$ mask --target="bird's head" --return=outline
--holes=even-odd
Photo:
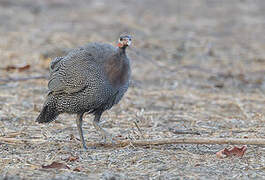
[[[131,43],[132,39],[130,35],[121,35],[119,38],[118,43],[118,47],[121,48],[125,48],[131,45]]]

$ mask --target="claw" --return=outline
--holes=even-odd
[[[100,122],[100,119],[102,112],[99,112],[95,114],[95,117],[93,123],[94,126],[97,131],[100,132],[101,135],[103,139],[104,143],[105,145],[108,139],[112,144],[114,144],[113,137],[113,136],[102,128],[99,122]]]
[[[104,142],[105,145],[107,142],[107,140],[113,144],[114,142],[112,134],[111,134],[104,130],[104,133],[102,134]],[[102,128],[102,130],[103,130],[103,129]]]
[[[93,124],[94,126],[100,133],[104,142],[105,145],[107,142],[107,141],[111,141],[109,142],[114,143],[113,138],[113,136],[101,127],[97,121],[94,121]]]

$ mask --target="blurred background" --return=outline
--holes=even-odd
[[[214,175],[220,178],[225,176],[255,178],[264,176],[264,147],[253,147],[243,160],[229,160],[225,162],[215,161],[215,152],[224,146],[204,146],[199,148],[192,145],[170,145],[157,148],[134,148],[108,149],[102,148],[86,153],[81,151],[79,141],[65,143],[74,136],[79,137],[73,116],[63,115],[53,123],[46,125],[39,125],[34,122],[44,101],[47,91],[47,79],[49,63],[52,58],[66,54],[71,49],[89,42],[103,42],[116,45],[120,34],[126,32],[133,36],[132,46],[127,51],[132,63],[132,85],[120,104],[104,114],[104,127],[117,137],[124,139],[149,139],[197,136],[193,134],[178,134],[179,131],[199,132],[199,137],[265,138],[264,116],[265,108],[264,96],[265,84],[265,1],[259,0],[199,0],[87,0],[0,0],[0,136],[30,139],[43,139],[48,141],[40,145],[33,144],[23,145],[0,143],[1,156],[0,165],[0,174],[16,174],[23,177],[71,177],[78,178],[115,176],[121,178],[125,177],[141,179],[150,178],[174,178],[179,176],[208,178]],[[81,172],[65,171],[61,173],[40,171],[41,163],[49,163],[51,159],[61,161],[68,153],[80,156],[80,161],[71,163],[70,167],[83,166]],[[98,141],[100,137],[92,126],[90,116],[86,116],[84,130],[87,141]],[[139,133],[134,124],[137,120],[143,134]],[[98,157],[96,162],[86,157],[88,153],[92,158]]]

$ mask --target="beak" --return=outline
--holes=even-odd
[[[130,42],[127,38],[125,41],[127,46],[130,46],[131,44],[131,40]]]

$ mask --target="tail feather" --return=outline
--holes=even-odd
[[[38,117],[37,116],[36,122],[42,123],[46,123],[51,122],[57,118],[59,114],[56,109],[56,108],[53,107],[48,105],[45,105],[42,110]]]

